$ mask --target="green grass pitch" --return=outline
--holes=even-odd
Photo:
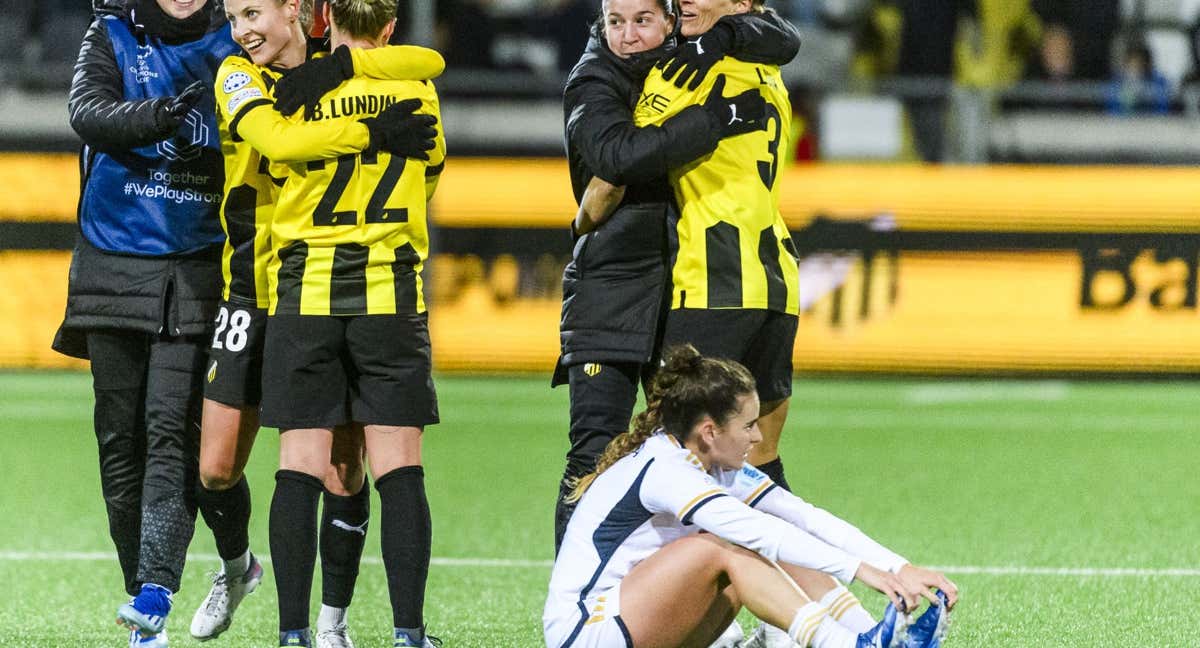
[[[783,446],[790,482],[802,496],[842,516],[917,563],[944,566],[962,590],[947,646],[1200,646],[1200,440],[1193,417],[1200,408],[1200,385],[1190,383],[939,382],[934,380],[798,380]],[[443,423],[426,432],[427,485],[434,517],[434,547],[426,616],[430,628],[452,647],[541,647],[540,618],[552,549],[552,508],[565,445],[566,389],[550,391],[546,378],[442,376],[438,382]],[[125,637],[113,623],[113,612],[123,599],[101,500],[91,422],[90,378],[84,373],[0,373],[0,580],[8,590],[0,607],[0,648],[122,646]],[[350,621],[358,646],[388,646],[390,616],[376,530],[372,531]],[[170,627],[172,646],[198,646],[186,633],[190,615],[207,590],[206,572],[216,567],[210,534],[200,521]],[[246,600],[231,631],[209,646],[274,646],[276,593],[269,575],[260,590]],[[278,436],[268,429],[261,434],[248,471],[255,504],[251,546],[262,555],[267,553],[267,519]],[[871,611],[880,613],[883,598],[857,589]]]

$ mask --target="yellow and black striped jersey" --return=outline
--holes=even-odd
[[[374,80],[355,77],[325,96],[308,118],[320,123],[339,124],[370,117],[396,102],[413,97],[422,100],[418,112],[438,117],[436,144],[427,161],[394,157],[385,152],[342,155],[335,160],[288,164],[288,180],[279,195],[271,228],[273,253],[270,264],[270,312],[311,315],[351,315],[425,312],[420,273],[430,248],[425,207],[444,165],[445,149],[438,98],[431,82]]]
[[[748,89],[758,88],[767,102],[767,129],[724,139],[713,153],[669,174],[681,214],[675,230],[678,241],[672,272],[673,282],[672,308],[723,308],[766,309],[795,314],[799,312],[797,261],[789,234],[779,211],[779,171],[781,157],[788,147],[791,106],[777,66],[746,63],[727,57],[713,67],[702,84],[692,92],[665,81],[657,68],[648,77],[634,115],[637,126],[657,125],[688,106],[704,103],[718,75],[726,76],[725,96],[733,97]]]
[[[370,142],[367,128],[357,121],[304,123],[299,115],[287,119],[273,109],[273,87],[284,71],[256,65],[242,54],[227,57],[218,70],[215,85],[217,119],[225,165],[225,184],[220,216],[227,237],[222,259],[223,299],[261,308],[269,306],[267,269],[271,253],[269,227],[278,190],[286,177],[286,169],[278,164],[330,158],[362,151]],[[370,77],[390,79],[432,79],[444,71],[444,59],[432,49],[410,46],[391,46],[369,50],[351,50],[356,72]]]

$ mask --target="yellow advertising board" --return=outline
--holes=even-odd
[[[847,269],[842,285],[819,297],[802,316],[794,356],[797,372],[1200,374],[1200,321],[1197,310],[1197,267],[1200,262],[1200,227],[1195,198],[1200,169],[1108,168],[813,166],[790,169],[784,191],[784,213],[803,250],[827,254]],[[565,164],[560,160],[451,160],[433,207],[436,228],[428,282],[435,363],[440,370],[550,371],[557,354],[561,267],[571,253],[565,226],[573,211]],[[0,327],[0,366],[66,367],[81,366],[48,350],[64,309],[69,250],[13,250],[2,237],[6,227],[66,226],[73,221],[78,173],[72,156],[21,156],[0,154],[0,189],[14,198],[0,206],[0,302],[8,326]],[[818,215],[842,223],[881,216],[895,229],[844,239],[829,239],[809,226]],[[809,258],[803,266],[808,273],[823,272]]]

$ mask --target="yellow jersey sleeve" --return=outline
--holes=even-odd
[[[362,151],[370,143],[367,127],[357,121],[331,122],[305,122],[299,117],[290,120],[273,109],[273,97],[266,77],[260,68],[242,56],[231,56],[224,61],[219,69],[215,85],[217,108],[228,121],[231,138],[236,142],[245,141],[265,157],[274,162],[284,163],[331,158]]]
[[[356,75],[383,80],[413,80],[417,81],[430,80],[439,77],[445,69],[445,61],[441,54],[432,49],[409,45],[395,45],[369,49],[351,48],[351,55]]]
[[[791,105],[777,66],[747,63],[727,57],[713,67],[696,90],[681,89],[664,80],[659,69],[650,72],[633,115],[637,126],[659,125],[688,106],[704,103],[720,74],[726,78],[724,95],[731,98],[747,90],[758,90],[768,104],[765,129],[723,139],[714,152],[668,174],[681,213],[676,228],[679,244],[672,272],[674,287],[672,308],[727,308],[766,309],[796,314],[799,310],[798,269],[790,237],[779,211],[779,171],[781,159],[790,146]]]
[[[441,175],[445,168],[446,150],[446,144],[440,110],[440,103],[436,91],[431,91],[422,98],[422,108],[417,112],[434,116],[438,120],[434,127],[437,132],[434,149],[429,151],[430,159],[427,164],[425,172],[425,191],[426,201],[430,200],[434,194]],[[432,90],[432,82],[429,86]]]

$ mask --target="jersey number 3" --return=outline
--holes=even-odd
[[[344,155],[337,158],[334,173],[325,192],[313,213],[313,226],[353,226],[359,223],[357,211],[335,211],[338,203],[344,194],[358,164],[366,166],[378,164],[377,153],[365,153]],[[372,193],[365,210],[363,223],[402,223],[408,220],[408,208],[387,208],[386,204],[402,175],[407,163],[406,157],[390,156],[389,162]],[[321,161],[309,164],[309,171],[324,169],[325,162]]]
[[[771,157],[768,161],[759,160],[757,164],[760,178],[768,190],[773,189],[779,166],[779,149],[782,137],[783,124],[778,110],[774,105],[766,103],[766,117],[768,121],[774,123],[774,132],[768,143],[768,152]]]

